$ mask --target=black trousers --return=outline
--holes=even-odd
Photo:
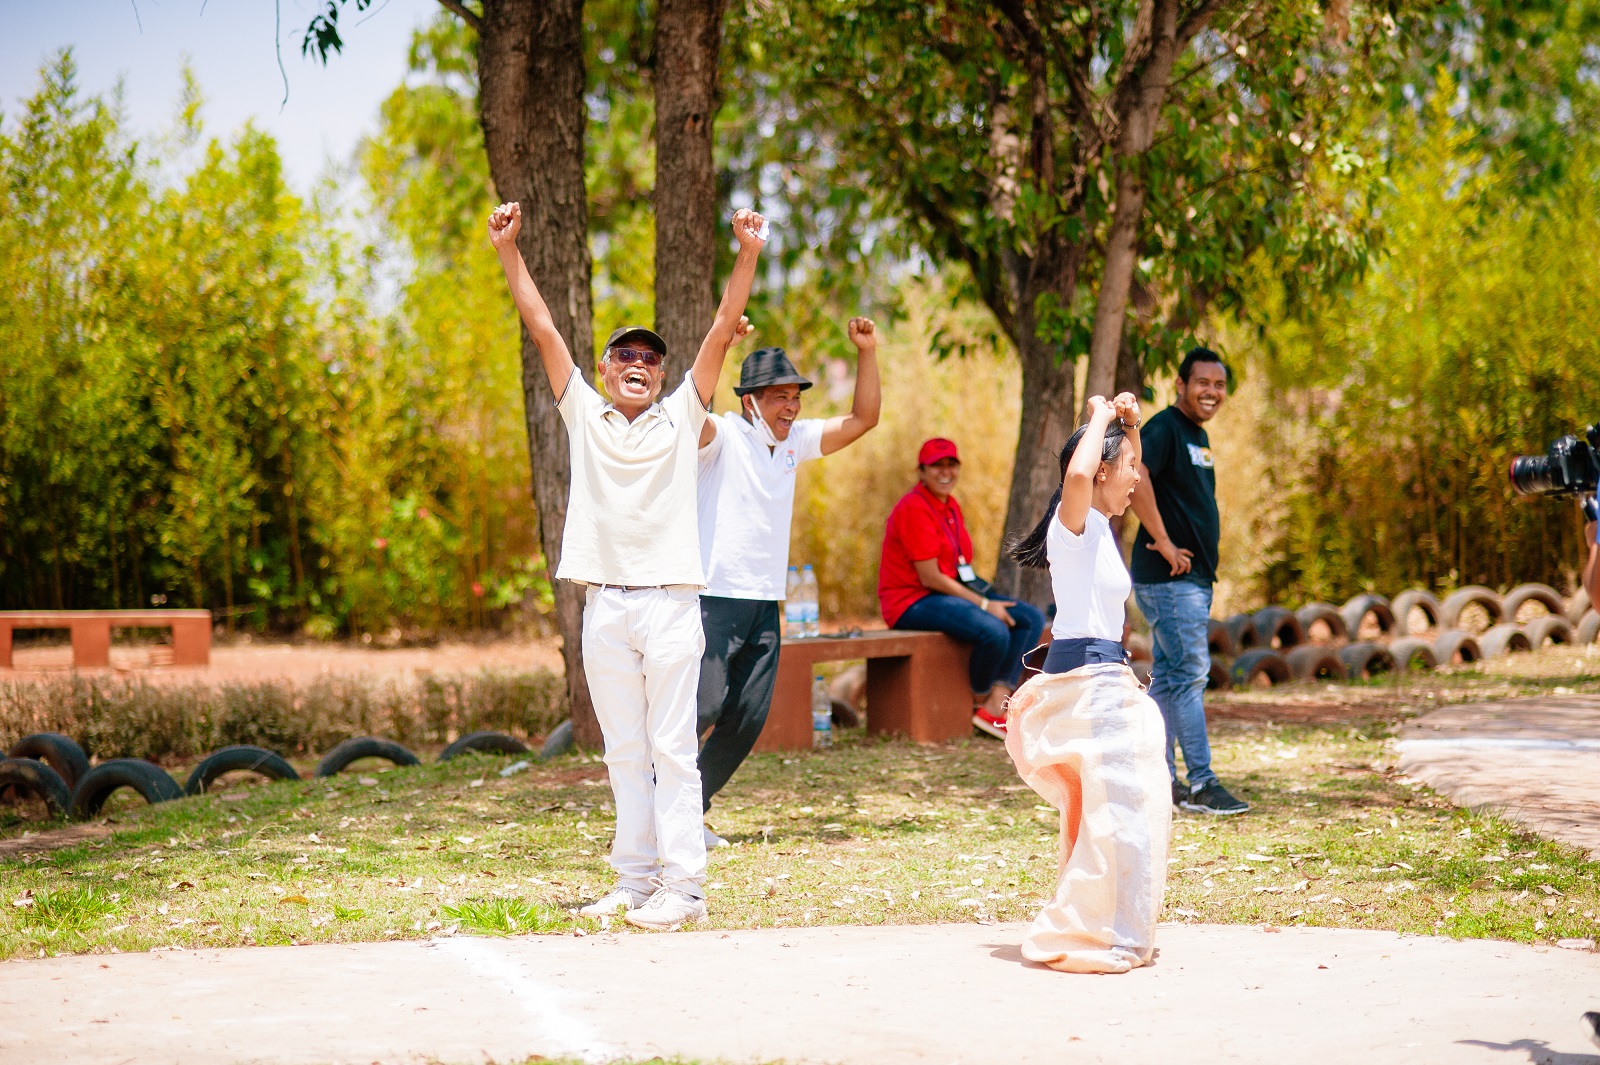
[[[702,781],[703,810],[709,810],[712,797],[725,785],[751,751],[764,726],[775,690],[781,637],[779,602],[700,596],[705,643],[698,686],[698,728],[701,736],[712,730],[701,749],[698,762]]]

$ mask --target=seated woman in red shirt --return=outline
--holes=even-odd
[[[1045,621],[1040,611],[1028,603],[983,596],[961,583],[972,578],[972,546],[960,507],[952,494],[961,466],[955,443],[936,437],[923,443],[918,456],[919,484],[898,501],[888,518],[880,563],[878,591],[882,616],[891,628],[942,632],[972,645],[969,672],[974,701],[974,727],[999,739],[1005,736],[1004,702],[1020,681],[1022,655],[1037,644]]]

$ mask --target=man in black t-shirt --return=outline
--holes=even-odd
[[[1175,404],[1152,417],[1142,429],[1143,463],[1131,506],[1140,520],[1131,566],[1136,602],[1151,628],[1153,663],[1149,693],[1162,711],[1167,731],[1167,756],[1175,806],[1216,815],[1241,814],[1250,808],[1224,788],[1212,771],[1203,697],[1209,675],[1208,624],[1218,561],[1220,522],[1216,503],[1214,461],[1203,423],[1213,417],[1226,397],[1227,371],[1218,354],[1198,347],[1187,353],[1179,368]],[[1179,783],[1173,745],[1181,747],[1187,774],[1187,787]]]

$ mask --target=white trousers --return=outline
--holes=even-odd
[[[649,893],[654,879],[683,893],[702,898],[706,859],[696,727],[698,675],[704,644],[698,593],[689,586],[638,589],[588,588],[583,621],[583,662],[602,735],[616,810],[616,829],[610,861],[621,885]]]

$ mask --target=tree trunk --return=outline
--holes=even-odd
[[[1114,394],[1115,379],[1129,295],[1138,255],[1138,231],[1146,195],[1146,188],[1136,159],[1119,160],[1115,212],[1106,244],[1101,286],[1097,300],[1084,395],[1085,415],[1089,397],[1099,395],[1110,399]]]
[[[666,388],[674,388],[688,371],[712,323],[715,308],[716,192],[713,159],[713,126],[718,103],[718,65],[725,0],[659,0],[654,49],[656,171],[654,196],[656,241],[655,258],[655,324],[671,356]]]
[[[1001,553],[994,582],[1000,589],[1044,609],[1054,600],[1048,570],[1023,568],[1008,557],[1003,545],[1028,534],[1042,517],[1049,500],[1061,482],[1058,453],[1074,429],[1075,363],[1068,361],[1058,363],[1055,346],[1039,338],[1033,308],[1038,294],[1031,285],[1017,286],[1027,295],[1016,304],[1012,341],[1017,347],[1022,369],[1022,405],[1017,446]]]
[[[584,166],[585,121],[582,0],[484,0],[479,36],[480,112],[492,180],[501,199],[520,201],[523,211],[520,249],[585,380],[593,380],[591,260],[587,239],[587,205]],[[559,566],[570,474],[567,440],[538,351],[524,327],[521,352],[533,495],[538,512],[541,544],[550,574]],[[602,742],[585,679],[581,655],[582,589],[569,582],[553,580],[558,628],[562,636],[568,695],[576,742],[596,749]]]
[[[1118,133],[1113,152],[1118,179],[1112,226],[1107,239],[1101,287],[1097,300],[1084,396],[1113,396],[1128,299],[1138,255],[1138,236],[1146,195],[1143,157],[1151,145],[1176,58],[1209,16],[1210,6],[1198,13],[1179,31],[1177,0],[1147,0],[1150,22],[1136,28],[1135,39],[1130,45],[1130,56],[1142,53],[1142,61],[1131,59],[1135,67],[1116,93]]]

